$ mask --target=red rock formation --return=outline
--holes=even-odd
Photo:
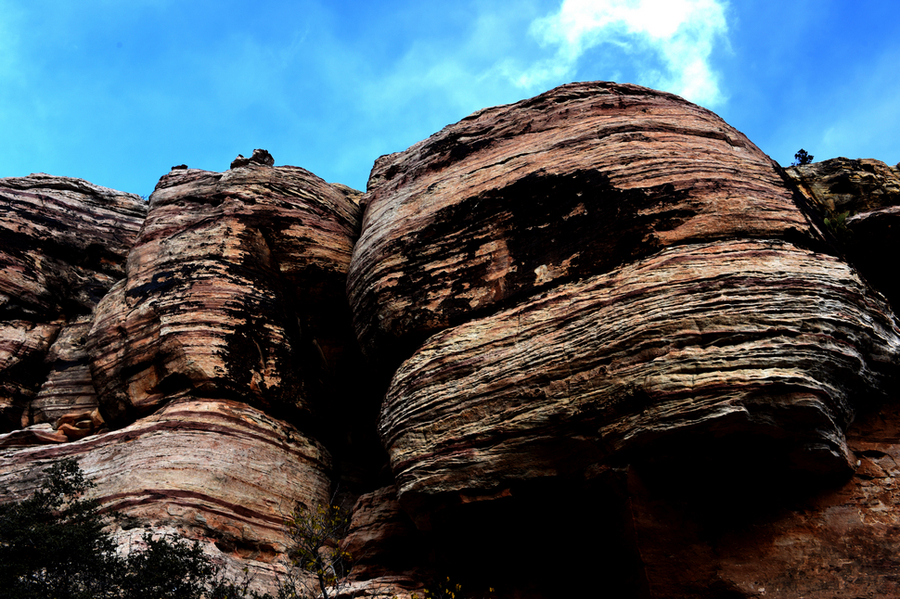
[[[417,587],[421,576],[416,570],[422,563],[423,541],[408,516],[397,501],[397,488],[392,485],[360,496],[353,508],[350,530],[342,548],[352,556],[353,568],[350,576],[352,580],[361,581],[376,579],[384,583],[388,577],[393,586],[402,587],[404,582],[407,589]]]
[[[874,269],[875,239],[891,232],[898,188],[896,170],[872,161],[837,161],[784,171],[720,118],[675,96],[628,85],[578,82],[516,104],[483,110],[400,153],[378,159],[361,210],[359,194],[294,167],[280,167],[262,150],[222,174],[176,167],[156,187],[145,223],[139,199],[77,181],[43,176],[1,181],[0,309],[0,502],[32,492],[45,465],[64,456],[77,457],[104,508],[121,513],[114,532],[126,549],[147,530],[195,538],[237,578],[246,566],[262,590],[286,567],[284,517],[298,501],[310,506],[331,498],[336,480],[347,497],[358,497],[345,547],[357,560],[340,597],[411,596],[441,572],[468,589],[497,588],[496,596],[535,599],[606,594],[620,598],[896,596],[898,502],[893,483],[900,461],[900,412],[892,404],[900,372],[900,326],[885,299],[869,286],[891,280]],[[382,380],[391,378],[377,426],[388,456],[372,443]],[[357,351],[345,289],[360,342],[380,370],[364,367]]]
[[[782,182],[776,165],[741,134],[712,113],[675,96],[635,86],[593,82],[567,85],[520,103],[481,110],[402,152],[382,157],[375,164],[364,201],[366,208],[361,237],[355,249],[348,285],[356,329],[367,353],[381,357],[392,349],[402,358],[428,334],[470,318],[473,313],[489,313],[551,286],[597,274],[675,244],[726,238],[791,238],[815,235]]]
[[[87,378],[81,341],[84,327],[98,301],[124,273],[125,256],[134,240],[146,214],[146,206],[138,196],[100,187],[79,179],[38,174],[27,177],[0,179],[0,358],[0,433],[57,419],[71,410],[75,416],[96,409],[96,398]],[[52,381],[43,392],[35,413],[30,410],[31,403],[47,378]]]
[[[885,258],[900,254],[900,245],[897,240],[900,229],[900,166],[890,167],[880,161],[868,159],[856,160],[837,158],[832,160],[789,168],[786,172],[795,183],[798,190],[820,211],[837,242],[869,281],[890,299],[896,311],[900,304],[900,283],[892,261]]]
[[[330,365],[339,360],[347,330],[343,285],[358,224],[359,207],[343,192],[300,168],[251,165],[221,173],[179,169],[163,177],[151,197],[151,212],[128,260],[127,279],[106,296],[98,308],[89,342],[93,379],[106,415],[118,424],[126,423],[184,394],[200,397],[228,397],[256,404],[279,414],[289,410],[309,411],[309,401]]]
[[[122,253],[116,274],[122,278],[96,306],[85,304],[85,312],[39,324],[9,320],[0,348],[9,352],[11,363],[33,353],[48,364],[47,370],[35,373],[27,428],[0,436],[0,487],[4,499],[20,496],[34,487],[39,473],[52,459],[74,456],[97,485],[94,494],[104,507],[121,515],[116,535],[125,547],[140,543],[142,532],[174,533],[197,540],[238,579],[247,566],[257,588],[270,587],[287,565],[285,518],[297,502],[313,505],[329,498],[334,476],[355,484],[363,458],[348,457],[347,447],[359,447],[358,422],[367,416],[370,429],[377,403],[371,393],[351,394],[360,384],[345,380],[349,371],[360,366],[345,296],[345,277],[359,223],[358,191],[330,185],[303,169],[252,163],[219,173],[178,168],[162,178],[150,201],[150,212],[125,261]],[[342,414],[342,426],[329,430],[319,426],[334,414],[353,409],[360,413]],[[341,463],[335,466],[330,449],[338,452]]]
[[[778,460],[809,471],[834,472],[851,465],[843,434],[858,408],[870,405],[900,358],[900,331],[886,306],[869,293],[846,263],[780,242],[731,242],[680,245],[599,276],[562,286],[512,308],[433,335],[397,372],[383,406],[381,428],[403,501],[424,526],[437,506],[493,497],[518,483],[550,477],[579,477],[605,463],[639,459],[642,453],[664,451],[708,437],[710,451],[721,437],[758,435],[761,455],[776,443]]]
[[[380,428],[398,484],[400,501],[425,528],[439,509],[504,496],[514,487],[549,478],[580,479],[609,464],[625,463],[688,444],[707,452],[720,451],[722,439],[747,438],[745,451],[810,472],[835,474],[853,464],[843,436],[856,411],[884,390],[900,354],[900,330],[889,308],[838,258],[820,252],[827,248],[820,230],[797,203],[778,166],[718,117],[671,95],[631,86],[587,82],[565,86],[516,104],[481,111],[401,153],[379,159],[370,182],[361,237],[355,249],[348,286],[360,340],[371,353],[412,352],[395,375],[383,406]]]
[[[283,568],[286,533],[283,521],[298,500],[311,504],[328,500],[331,483],[327,475],[331,467],[328,451],[293,426],[237,401],[186,400],[170,403],[156,413],[119,430],[70,443],[0,452],[0,487],[5,498],[27,495],[36,486],[39,472],[61,457],[75,457],[85,472],[97,485],[92,494],[105,509],[118,511],[116,535],[122,544],[137,541],[144,532],[171,533],[203,541],[207,552],[225,563],[236,580],[245,566],[251,567],[259,586],[270,582]]]

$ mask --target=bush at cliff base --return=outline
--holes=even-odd
[[[220,599],[265,598],[255,593],[248,593],[246,584],[238,585],[222,580],[217,569],[203,553],[199,545],[178,539],[143,537],[146,548],[123,557],[116,554],[114,541],[104,529],[107,523],[95,501],[83,498],[83,493],[94,485],[84,477],[75,460],[63,460],[46,471],[47,479],[31,497],[19,502],[0,505],[0,599],[104,599],[108,598],[123,599]]]

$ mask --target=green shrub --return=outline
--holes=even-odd
[[[291,543],[288,553],[294,567],[280,583],[278,599],[304,599],[308,597],[320,597],[328,599],[344,586],[352,561],[352,556],[341,548],[341,544],[348,532],[350,521],[348,512],[333,501],[328,504],[307,508],[301,505],[297,505],[286,524]]]
[[[199,544],[165,537],[154,539],[148,534],[143,537],[146,548],[123,557],[116,554],[114,541],[104,529],[108,522],[100,513],[97,502],[83,498],[84,492],[93,487],[73,459],[65,459],[46,470],[47,479],[31,497],[22,501],[0,505],[0,599],[246,599],[266,599],[266,595],[248,593],[247,584],[237,585],[223,580],[218,569],[201,550]]]
[[[795,160],[792,164],[792,166],[803,165],[809,164],[813,162],[814,156],[807,153],[807,151],[801,148],[795,155]]]

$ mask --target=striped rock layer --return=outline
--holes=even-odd
[[[115,423],[127,423],[181,395],[235,399],[258,405],[276,414],[308,411],[331,367],[340,361],[349,333],[343,285],[358,224],[358,205],[341,189],[331,186],[302,168],[252,165],[220,173],[177,168],[162,179],[152,195],[149,216],[128,258],[127,276],[98,306],[88,344],[93,378],[105,415]]]
[[[62,418],[75,439],[95,430],[102,423],[95,412],[98,403],[90,379],[84,345],[86,331],[94,308],[115,282],[124,276],[125,258],[146,215],[147,207],[140,197],[97,186],[79,179],[37,174],[26,177],[0,179],[0,434],[46,423],[51,430],[58,429]],[[21,434],[23,439],[43,436],[46,440],[67,441],[66,433],[45,431]]]
[[[0,452],[0,485],[4,499],[27,496],[41,482],[40,472],[60,458],[76,458],[88,478],[98,484],[91,494],[105,510],[118,512],[113,533],[124,547],[139,543],[143,533],[173,534],[200,541],[208,555],[225,566],[229,575],[239,581],[244,567],[250,567],[259,588],[268,585],[282,571],[287,540],[284,522],[298,500],[310,506],[329,499],[331,458],[321,445],[290,425],[241,402],[185,399],[167,404],[164,408],[123,428],[70,443],[38,446]]]
[[[711,113],[671,95],[629,85],[578,82],[512,105],[482,110],[405,151],[378,159],[364,201],[363,229],[353,255],[348,284],[357,332],[365,350],[377,357],[403,358],[383,403],[379,429],[390,458],[400,501],[421,528],[432,527],[442,510],[514,496],[549,481],[588,481],[610,467],[670,458],[675,466],[732,452],[736,464],[790,469],[818,475],[844,475],[855,465],[844,435],[857,412],[885,397],[897,370],[900,330],[890,308],[828,244],[824,222],[788,184],[782,169],[738,132]]]
[[[817,235],[795,203],[776,165],[745,137],[714,114],[672,95],[635,86],[596,82],[567,85],[520,103],[481,110],[401,153],[381,157],[374,166],[366,195],[362,234],[354,250],[348,283],[356,330],[365,351],[379,357],[390,350],[398,358],[407,358],[411,349],[434,332],[520,301],[543,289],[603,272],[673,245],[732,238],[789,239],[808,245]]]
[[[345,548],[357,562],[342,596],[419,596],[438,571],[472,591],[496,586],[496,597],[596,596],[666,598],[897,596],[900,420],[896,405],[900,343],[893,272],[888,267],[897,194],[897,169],[874,161],[841,159],[784,171],[720,118],[675,96],[634,86],[595,82],[570,84],[517,104],[485,109],[409,148],[376,161],[365,197],[294,167],[276,167],[264,151],[220,173],[178,167],[162,178],[147,207],[139,198],[75,180],[39,175],[0,182],[0,502],[23,497],[39,486],[43,468],[62,457],[75,457],[97,486],[92,492],[107,511],[120,513],[113,532],[124,549],[139,547],[144,531],[196,538],[236,581],[249,572],[257,589],[269,589],[287,565],[284,518],[298,501],[309,506],[329,499],[337,479],[350,499],[359,494]],[[361,363],[356,337],[374,368]],[[390,380],[379,415],[382,382]]]
[[[303,169],[251,163],[222,173],[177,168],[159,181],[142,224],[111,213],[103,225],[112,230],[118,217],[131,236],[97,253],[118,251],[118,260],[93,276],[63,265],[58,272],[71,278],[73,298],[87,297],[71,315],[63,307],[39,306],[53,317],[33,324],[14,318],[0,324],[0,344],[43,361],[24,410],[33,417],[0,437],[0,501],[22,497],[38,486],[43,469],[57,459],[74,456],[96,486],[92,493],[105,509],[118,514],[114,531],[121,548],[140,547],[143,533],[174,534],[196,540],[237,582],[249,573],[256,589],[271,588],[288,563],[285,519],[297,503],[312,506],[330,499],[334,477],[353,479],[361,461],[347,457],[362,414],[371,426],[377,404],[347,373],[360,365],[345,295],[345,278],[359,224],[358,191],[327,183]],[[16,270],[5,279],[12,305],[25,305],[29,292]],[[87,244],[90,225],[60,216],[59,230]],[[74,197],[70,214],[89,213],[91,202]],[[55,272],[36,267],[30,277],[41,282]],[[325,427],[334,413],[343,414],[340,427]],[[41,246],[37,240],[22,239],[21,247]],[[50,222],[49,216],[37,214],[38,223]],[[31,193],[42,199],[47,190]]]

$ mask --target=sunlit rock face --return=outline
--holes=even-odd
[[[43,469],[62,457],[74,457],[97,486],[92,492],[105,509],[121,513],[112,530],[124,551],[138,547],[144,531],[195,538],[235,581],[250,573],[254,588],[271,590],[289,562],[284,519],[295,505],[337,500],[353,506],[350,533],[340,546],[354,556],[353,571],[339,596],[413,596],[446,574],[472,592],[493,587],[502,599],[596,596],[670,598],[897,596],[900,430],[897,406],[900,341],[890,257],[898,188],[897,169],[876,161],[843,159],[783,170],[719,117],[672,95],[629,85],[578,82],[513,105],[484,109],[409,149],[377,160],[365,196],[296,167],[278,167],[263,149],[221,173],[176,167],[161,179],[147,206],[139,197],[47,175],[0,181],[0,415],[0,502],[24,497],[38,487]]]
[[[343,288],[359,218],[359,207],[343,189],[331,186],[302,168],[249,165],[222,173],[178,168],[162,179],[152,195],[148,219],[128,258],[127,276],[99,305],[89,339],[93,379],[105,413],[115,423],[124,424],[182,395],[235,399],[256,405],[275,413],[306,412],[330,364],[339,361],[348,328]]]
[[[348,286],[357,331],[366,352],[380,358],[388,350],[403,358],[429,334],[533,296],[537,291],[601,273],[674,245],[728,238],[767,239],[807,239],[815,237],[773,162],[740,133],[712,113],[675,96],[635,86],[606,83],[571,84],[516,104],[481,110],[402,152],[378,158],[369,181],[361,238],[355,248]]]
[[[397,372],[383,407],[381,427],[402,496],[410,506],[437,496],[455,502],[493,494],[526,481],[552,477],[580,477],[603,464],[640,458],[641,453],[698,443],[705,436],[711,452],[719,439],[754,435],[760,461],[776,450],[777,460],[804,470],[838,472],[852,464],[843,435],[856,410],[874,399],[899,348],[896,324],[845,263],[780,242],[728,242],[679,246],[604,274],[558,287],[518,306],[450,328],[431,337]]]
[[[6,323],[1,343],[37,354],[48,366],[35,374],[34,391],[23,407],[36,424],[0,435],[0,501],[20,497],[36,488],[43,468],[63,457],[74,457],[97,486],[92,493],[105,509],[121,515],[113,531],[122,547],[139,547],[142,533],[176,534],[195,540],[237,580],[251,574],[255,588],[271,588],[288,563],[285,519],[298,502],[309,506],[329,500],[336,477],[355,479],[344,462],[360,465],[346,454],[363,414],[369,414],[370,433],[377,396],[349,393],[359,382],[345,380],[360,363],[345,294],[345,280],[360,217],[356,190],[328,184],[304,169],[252,162],[221,173],[177,167],[163,177],[152,195],[146,220],[133,226],[127,247],[111,244],[120,260],[81,287],[98,290],[70,316],[57,307],[52,321],[25,326],[15,319]],[[86,274],[60,266],[61,275],[79,283]],[[89,200],[75,198],[72,216],[91,207]],[[59,229],[82,225],[67,213],[60,218]],[[340,426],[330,427],[333,413],[343,413]],[[11,297],[28,297],[27,291],[11,290]],[[49,276],[37,267],[34,280]],[[142,219],[147,207],[138,199]]]
[[[112,442],[109,473],[98,491],[106,504],[159,531],[164,525],[185,536],[204,541],[208,551],[226,561],[236,574],[249,565],[258,585],[271,584],[287,563],[285,519],[296,503],[313,506],[330,498],[334,460],[321,441],[337,436],[322,424],[333,410],[349,408],[339,389],[349,355],[357,356],[344,291],[346,274],[359,223],[358,191],[328,184],[305,169],[249,163],[222,173],[178,168],[161,179],[151,198],[149,216],[128,258],[126,276],[97,307],[88,342],[93,380],[107,421],[134,431],[142,443],[130,442],[131,451]],[[143,460],[160,462],[137,478],[117,474],[139,466]],[[84,463],[105,459],[93,449]],[[345,418],[343,434],[348,434],[352,417]]]
[[[205,551],[227,569],[229,575],[240,581],[244,567],[250,567],[259,587],[270,585],[282,571],[287,540],[284,520],[299,500],[310,506],[329,499],[331,458],[321,444],[289,424],[238,401],[184,400],[167,403],[162,409],[123,428],[70,443],[38,446],[0,452],[0,485],[3,499],[28,495],[38,483],[40,471],[63,457],[76,458],[87,477],[97,484],[91,495],[105,508],[119,513],[112,531],[123,547],[138,546],[143,533],[172,534],[201,541]]]
[[[900,331],[888,306],[828,246],[815,218],[804,212],[778,166],[718,116],[671,95],[633,86],[588,82],[563,86],[528,101],[480,111],[400,153],[378,159],[364,201],[363,231],[354,252],[348,286],[359,340],[372,356],[406,358],[395,374],[381,411],[380,430],[396,478],[400,501],[425,529],[441,509],[514,494],[524,486],[552,479],[584,480],[607,467],[679,452],[697,457],[737,448],[736,462],[766,463],[818,474],[848,473],[855,461],[846,447],[845,431],[858,409],[882,396],[900,350]]]
[[[68,424],[81,423],[82,432],[65,429],[76,437],[100,422],[89,415],[98,407],[84,351],[85,333],[95,306],[117,280],[124,276],[125,258],[147,213],[146,203],[138,196],[104,188],[79,179],[38,174],[26,177],[0,179],[0,433],[46,423],[45,429],[19,435],[22,439],[42,436],[47,440],[68,441],[66,434],[51,432],[64,416]]]

